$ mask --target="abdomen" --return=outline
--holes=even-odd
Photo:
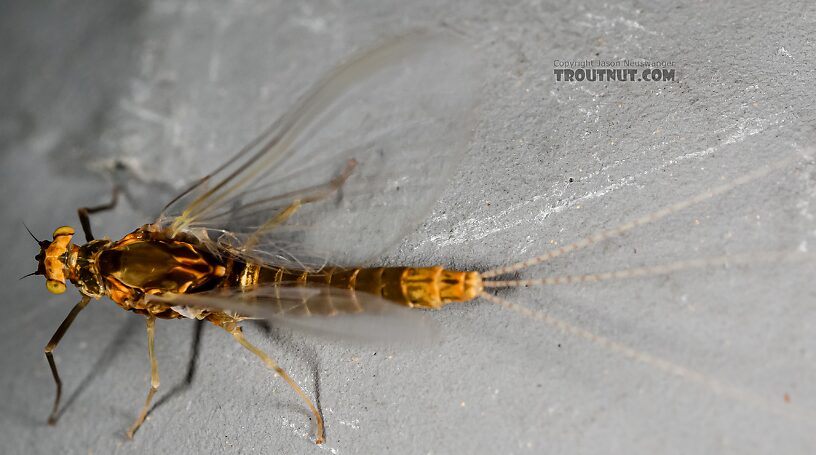
[[[232,264],[223,285],[231,287],[235,286],[249,291],[260,285],[277,283],[284,286],[295,286],[301,283],[313,283],[377,295],[393,302],[411,307],[430,308],[437,309],[448,303],[472,300],[483,291],[481,275],[477,272],[450,271],[440,267],[425,267],[327,268],[317,272],[312,272],[266,267],[251,263],[237,263]]]

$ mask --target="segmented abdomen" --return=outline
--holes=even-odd
[[[482,279],[478,272],[449,271],[441,267],[428,267],[326,268],[318,272],[313,272],[265,267],[251,263],[239,263],[235,262],[225,280],[224,285],[239,287],[248,291],[259,285],[278,283],[284,286],[294,286],[300,283],[315,283],[342,289],[348,289],[380,296],[390,301],[412,307],[431,308],[437,309],[448,303],[474,299],[483,290]]]

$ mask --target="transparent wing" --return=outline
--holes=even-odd
[[[419,341],[437,338],[436,326],[420,312],[399,305],[372,294],[343,289],[312,285],[288,286],[284,285],[264,285],[249,292],[242,292],[235,289],[221,289],[204,293],[148,295],[149,302],[157,302],[185,310],[204,310],[222,312],[245,318],[266,319],[279,326],[284,326],[321,335],[328,335],[346,339],[365,340]]]
[[[326,264],[361,265],[409,232],[428,212],[468,142],[478,86],[476,60],[472,51],[459,37],[445,33],[421,33],[393,39],[372,50],[359,54],[321,80],[294,108],[218,169],[168,205],[158,222],[173,235],[181,231],[191,232],[218,251],[227,248],[263,261],[287,267],[320,267]]]

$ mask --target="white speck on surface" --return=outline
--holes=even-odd
[[[593,21],[593,28],[604,29],[612,28],[619,24],[631,29],[645,32],[651,35],[658,35],[658,33],[653,31],[648,30],[641,24],[634,20],[620,16],[612,18],[587,12],[584,16],[591,21]]]
[[[786,57],[792,59],[793,59],[793,56],[784,48],[786,47],[779,47],[777,50],[777,55]]]

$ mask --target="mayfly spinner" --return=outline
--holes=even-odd
[[[172,200],[157,219],[116,241],[93,238],[89,215],[115,206],[117,193],[109,205],[78,210],[87,244],[72,244],[75,230],[66,226],[55,229],[52,240],[39,241],[37,274],[45,276],[48,291],[59,295],[71,281],[83,295],[44,348],[56,385],[56,397],[48,422],[54,424],[58,418],[62,384],[52,353],[80,311],[92,300],[107,296],[122,308],[146,317],[151,377],[147,399],[126,435],[131,438],[145,419],[160,382],[153,341],[156,319],[194,318],[209,321],[223,329],[283,378],[306,404],[317,422],[316,443],[324,442],[324,426],[320,412],[304,391],[275,361],[244,338],[240,323],[247,318],[268,318],[276,323],[332,329],[332,322],[359,314],[389,315],[404,331],[416,329],[403,307],[433,308],[482,297],[519,311],[519,307],[486,292],[487,288],[514,287],[639,276],[715,264],[717,258],[601,274],[523,280],[498,278],[619,234],[763,176],[788,162],[777,163],[619,227],[586,238],[526,261],[484,272],[447,270],[441,267],[361,267],[409,231],[423,218],[467,143],[470,120],[474,112],[479,69],[466,45],[449,35],[417,34],[394,40],[357,56],[322,79],[293,109],[215,171]],[[376,223],[365,222],[378,212],[389,216]]]

